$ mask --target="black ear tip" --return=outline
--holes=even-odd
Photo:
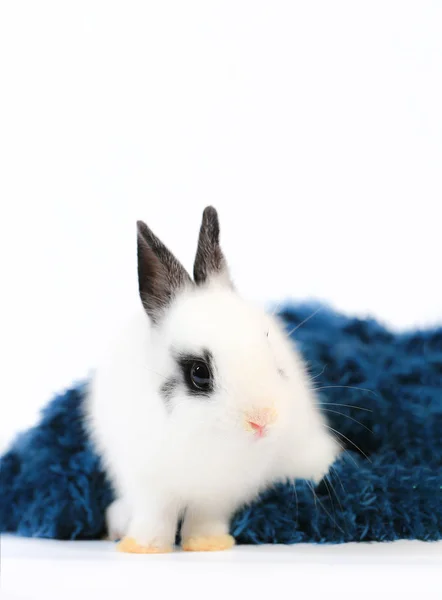
[[[203,218],[206,220],[218,220],[218,216],[217,211],[213,206],[209,205],[204,210],[203,214]]]
[[[202,230],[212,233],[210,234],[216,238],[219,236],[219,223],[218,214],[216,210],[213,206],[207,206],[203,213],[202,226]]]
[[[156,239],[154,235],[148,226],[143,221],[139,220],[137,222],[137,237],[139,241],[146,243],[151,246],[155,243]]]
[[[147,225],[142,221],[141,220],[137,220],[136,224],[137,228],[137,233],[140,234],[147,230]]]

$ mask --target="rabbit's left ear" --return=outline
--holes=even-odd
[[[139,294],[144,307],[153,322],[157,322],[164,311],[180,291],[185,288],[194,285],[190,277],[182,265],[144,222],[138,220],[137,225],[138,234],[137,239],[138,271]]]
[[[229,287],[233,287],[230,278],[227,264],[220,246],[219,239],[220,230],[218,217],[216,209],[209,205],[204,211],[199,236],[197,251],[194,266],[194,281],[199,285],[204,283],[210,278],[215,277],[227,284]]]

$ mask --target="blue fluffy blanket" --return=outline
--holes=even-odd
[[[373,320],[350,319],[324,308],[310,319],[314,306],[286,306],[280,313],[303,352],[318,388],[325,413],[346,451],[329,476],[314,490],[303,480],[279,485],[268,491],[252,505],[241,509],[232,521],[231,530],[239,543],[343,542],[411,538],[434,540],[442,538],[442,328],[398,334],[392,333]],[[0,531],[12,531],[27,536],[67,539],[95,539],[105,534],[104,512],[113,495],[83,429],[82,407],[86,386],[77,386],[56,397],[46,408],[38,425],[20,436],[0,461]]]

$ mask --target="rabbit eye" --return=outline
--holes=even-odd
[[[173,352],[174,356],[181,370],[187,390],[190,394],[198,396],[202,395],[207,396],[214,390],[213,359],[211,352],[207,350],[203,350],[199,354],[180,352]]]
[[[201,361],[194,361],[190,366],[190,370],[189,374],[191,383],[195,389],[200,390],[206,392],[210,390],[212,386],[212,379],[211,374],[209,368],[207,364]]]

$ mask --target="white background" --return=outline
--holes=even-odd
[[[442,321],[440,205],[442,194],[442,3],[436,2],[320,2],[270,1],[132,2],[57,1],[21,2],[5,0],[0,6],[0,127],[1,275],[0,348],[2,368],[2,436],[34,419],[38,408],[54,393],[93,368],[115,325],[124,320],[137,299],[135,252],[135,219],[144,218],[191,270],[202,209],[210,202],[219,209],[225,251],[240,292],[262,302],[311,297],[327,300],[337,308],[359,314],[371,313],[399,327]]]
[[[1,270],[0,352],[2,389],[0,435],[3,439],[35,420],[38,410],[51,395],[92,369],[114,330],[138,302],[135,257],[135,220],[142,217],[191,269],[202,208],[211,202],[219,209],[224,248],[239,290],[259,302],[312,297],[327,300],[340,310],[362,315],[370,313],[398,328],[442,322],[440,202],[442,197],[442,4],[437,1],[229,1],[125,2],[3,0],[0,6],[0,252]]]

